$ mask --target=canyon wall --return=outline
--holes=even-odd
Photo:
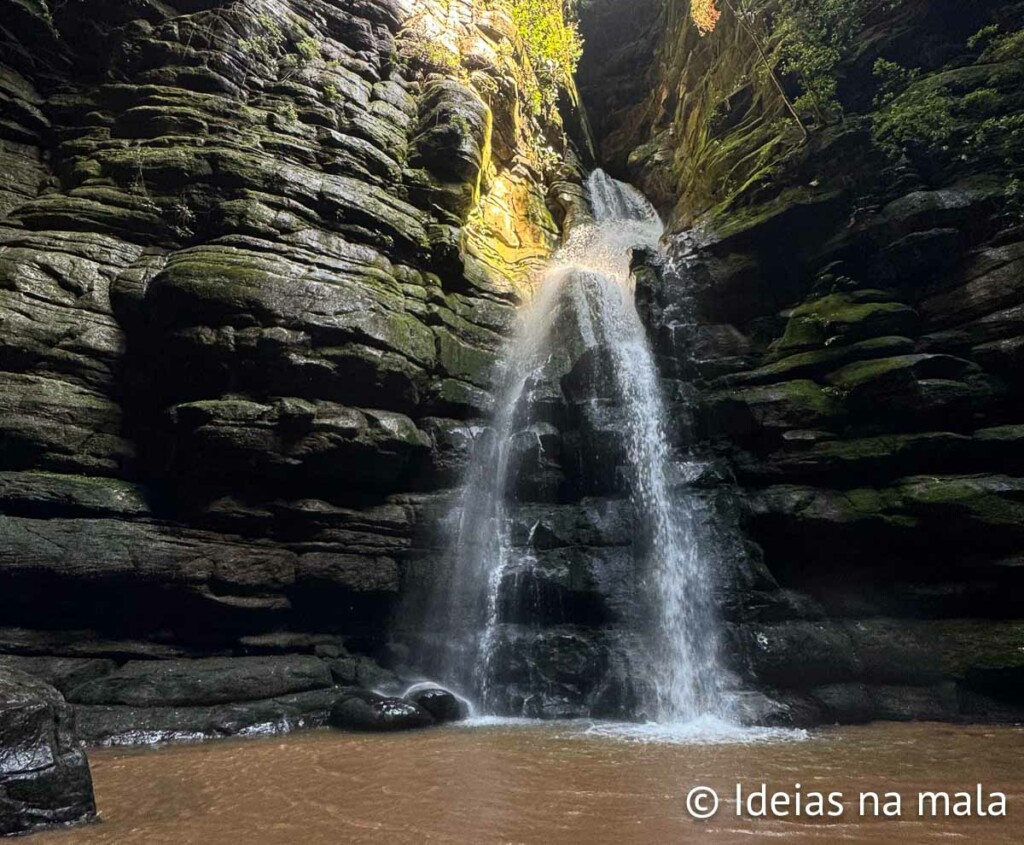
[[[941,1],[846,5],[868,9],[851,47],[835,68],[838,106],[828,120],[799,105],[802,78],[778,61],[779,3],[747,3],[740,23],[726,2],[716,32],[702,36],[689,19],[687,2],[631,5],[597,0],[583,6],[583,32],[593,39],[611,27],[625,36],[618,45],[585,56],[578,83],[591,109],[602,159],[645,190],[669,220],[669,261],[637,267],[639,290],[666,376],[699,387],[701,436],[720,461],[718,494],[736,502],[748,540],[719,595],[738,671],[784,706],[776,717],[804,723],[920,718],[1019,719],[1024,707],[1024,605],[1020,599],[1024,530],[1024,358],[1024,238],[1020,200],[1024,6],[1019,3],[967,4]],[[790,113],[779,87],[797,104],[805,131]]]
[[[519,33],[508,14],[476,0],[413,2],[402,0],[146,0],[142,2],[3,0],[0,11],[0,515],[0,661],[47,678],[77,704],[88,737],[145,729],[233,731],[252,721],[302,716],[304,704],[290,700],[254,712],[210,711],[211,706],[315,691],[339,683],[373,684],[391,676],[363,654],[381,654],[403,581],[434,555],[436,504],[460,478],[475,419],[486,416],[495,354],[579,196],[579,170],[558,113],[532,97],[536,78]],[[249,655],[254,662],[191,671],[176,658]],[[192,721],[153,706],[204,705]],[[201,694],[203,671],[221,678],[219,692]]]
[[[492,366],[519,304],[580,204],[579,172],[591,163],[589,123],[568,91],[559,114],[535,98],[535,73],[512,19],[484,0],[67,0],[0,0],[0,666],[42,677],[71,700],[89,740],[123,741],[317,723],[338,685],[385,686],[409,667],[400,599],[436,577],[442,519],[491,404]],[[580,0],[586,47],[578,81],[601,163],[645,190],[669,222],[668,257],[636,256],[638,298],[660,360],[680,454],[680,483],[697,491],[722,543],[719,605],[729,631],[729,657],[757,719],[803,724],[876,718],[1020,719],[1024,706],[1022,386],[1024,235],[1021,219],[1022,4],[911,0],[872,11],[836,69],[840,114],[790,113],[802,84],[775,61],[774,2],[749,3],[741,25],[726,4],[716,32],[700,37],[682,0]],[[623,614],[615,601],[637,589],[625,495],[607,460],[618,448],[615,414],[572,396],[551,399],[552,416],[573,421],[557,438],[544,426],[524,446],[527,517],[516,529],[542,555],[537,604],[558,648],[546,683],[554,716],[602,658],[587,638]],[[565,636],[567,619],[587,636]]]

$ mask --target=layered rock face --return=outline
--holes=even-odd
[[[531,66],[510,18],[477,2],[279,0],[49,3],[42,0],[4,0],[0,54],[0,211],[0,651],[43,673],[42,658],[68,658],[68,697],[87,711],[94,740],[138,730],[228,733],[262,721],[295,720],[324,702],[294,699],[338,683],[373,685],[373,670],[348,654],[382,646],[407,563],[433,553],[423,509],[457,481],[474,419],[488,413],[490,370],[519,300],[558,238],[558,220],[573,192],[573,158],[557,115],[535,112],[522,93]],[[223,674],[217,701],[179,684],[144,680],[167,669],[145,661],[279,653],[289,666]],[[262,698],[265,712],[208,710]],[[167,705],[199,708],[183,723]]]
[[[574,155],[558,116],[536,112],[524,82],[533,72],[514,26],[504,14],[477,0],[141,0],[137,2],[0,0],[0,639],[1,671],[26,671],[56,686],[78,710],[85,739],[100,742],[226,734],[326,722],[340,688],[401,686],[366,653],[401,671],[409,655],[389,638],[399,597],[432,577],[443,550],[436,530],[491,406],[491,368],[521,300],[580,198]],[[673,237],[669,264],[638,263],[638,290],[684,445],[695,429],[706,447],[682,479],[729,538],[720,599],[738,672],[786,706],[770,717],[804,723],[884,718],[1020,718],[1023,629],[1020,599],[1024,406],[1019,379],[1024,241],[1010,171],[1020,166],[1021,5],[912,1],[866,22],[862,51],[839,66],[843,120],[795,125],[746,28],[725,14],[717,32],[702,40],[687,20],[688,3],[580,2],[588,48],[580,81],[607,165],[636,182],[665,211]],[[578,681],[608,670],[613,649],[600,642],[637,614],[621,480],[591,456],[616,454],[617,410],[574,394],[574,376],[600,379],[601,363],[571,350],[549,385],[551,415],[523,440],[521,544],[537,551],[534,604],[504,609],[509,620],[542,618],[565,657],[541,680],[555,690],[545,715],[564,715]],[[506,681],[514,692],[537,681],[530,655],[510,654]],[[870,71],[879,56],[905,68],[899,89],[884,90]],[[377,723],[389,705],[352,694],[352,720]],[[601,712],[629,713],[632,692],[620,685]],[[758,27],[775,12],[768,2],[754,9]],[[778,80],[792,98],[800,80]],[[747,535],[731,532],[737,511]]]
[[[683,373],[700,387],[700,426],[734,483],[718,488],[740,504],[751,545],[734,568],[763,575],[756,583],[737,579],[723,602],[739,670],[789,708],[775,717],[805,723],[871,719],[1020,719],[1024,636],[1020,552],[1024,538],[1021,364],[1024,345],[1024,233],[1012,184],[1020,162],[1019,133],[997,131],[1019,121],[1022,72],[1020,3],[984,9],[921,2],[866,21],[859,52],[838,68],[843,122],[813,121],[806,141],[760,63],[749,33],[726,12],[716,32],[702,40],[687,18],[687,3],[671,3],[632,35],[648,47],[621,50],[618,63],[583,68],[582,91],[607,82],[626,91],[637,73],[646,73],[645,97],[631,105],[612,101],[610,115],[595,117],[604,154],[659,201],[674,233],[668,269],[645,265],[638,278],[650,329],[668,377]],[[899,91],[887,92],[871,71],[878,57],[910,68]],[[617,4],[595,2],[584,15],[584,30]],[[763,3],[752,20],[764,37],[775,6]],[[947,121],[937,142],[921,130],[937,112]],[[792,98],[800,91],[800,78],[781,77]],[[904,154],[893,157],[893,127],[898,126]]]

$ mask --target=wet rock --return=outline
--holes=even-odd
[[[428,86],[419,102],[419,131],[412,143],[411,165],[415,167],[424,167],[439,180],[430,191],[434,201],[462,219],[472,206],[481,169],[484,165],[483,152],[490,140],[491,122],[490,111],[474,91],[452,80],[448,80]]]
[[[727,374],[716,381],[716,385],[724,386],[767,384],[807,378],[822,381],[824,375],[849,363],[910,353],[915,350],[915,341],[904,337],[875,337],[867,340],[788,355],[762,367]]]
[[[806,688],[844,679],[854,672],[857,664],[852,644],[847,634],[839,626],[829,622],[792,621],[773,625],[759,625],[743,632],[750,669],[762,685]]]
[[[926,432],[911,434],[892,434],[866,438],[814,440],[790,438],[786,449],[766,455],[742,455],[736,460],[745,476],[797,479],[813,479],[822,484],[834,483],[840,486],[881,484],[914,471],[926,462],[938,472],[955,472],[969,467],[996,469],[1002,461],[984,457],[986,447],[980,439],[950,432]]]
[[[370,658],[359,655],[345,654],[325,659],[335,683],[345,686],[357,686],[376,691],[396,691],[401,685],[401,680],[397,674],[381,666]]]
[[[72,689],[108,674],[116,669],[117,664],[113,660],[101,659],[48,657],[40,657],[9,655],[0,655],[0,672],[7,670],[18,670],[54,687],[66,697]]]
[[[728,696],[729,709],[731,713],[741,724],[757,726],[790,726],[794,723],[790,707],[762,692],[754,691],[747,691]]]
[[[866,685],[845,683],[829,685],[814,688],[810,693],[811,698],[821,710],[824,720],[841,724],[861,724],[871,721],[874,715],[874,707]]]
[[[900,236],[911,232],[953,228],[964,229],[979,222],[978,216],[996,205],[996,193],[992,188],[979,185],[964,184],[931,191],[913,191],[887,204],[880,212],[880,216],[892,234]]]
[[[335,701],[330,712],[329,723],[332,727],[344,730],[371,732],[390,732],[425,728],[436,724],[435,719],[428,710],[416,703],[399,698],[389,698],[373,693],[360,691],[345,695]]]
[[[248,736],[281,733],[326,726],[329,710],[338,697],[337,688],[327,688],[281,696],[274,698],[204,706],[145,706],[90,704],[78,704],[74,708],[82,740],[90,745],[110,746],[153,744],[168,742],[185,742],[235,736]]]
[[[5,514],[39,518],[64,516],[71,517],[116,518],[128,519],[150,515],[146,489],[142,486],[112,478],[69,475],[46,472],[0,472],[0,500]]]
[[[924,288],[935,275],[940,275],[955,268],[964,244],[963,232],[954,228],[938,228],[929,230],[913,232],[886,244],[882,250],[873,268],[875,277],[908,287]]]
[[[515,481],[514,493],[520,500],[538,502],[557,502],[565,483],[565,475],[562,470],[560,459],[561,451],[561,435],[557,428],[547,423],[536,423],[523,430],[516,432],[509,447],[510,453],[509,459]]]
[[[933,529],[941,529],[943,522],[952,518],[959,520],[955,529],[962,531],[971,527],[1002,533],[1008,538],[1016,533],[1014,521],[1018,515],[1017,491],[1024,482],[1012,476],[976,476],[914,477],[905,479],[897,486],[879,489],[866,488],[850,491],[834,491],[822,488],[780,487],[767,488],[752,499],[755,514],[767,516],[769,512],[784,513],[810,530],[816,523],[831,523],[837,526],[858,523],[878,528],[886,525],[895,531],[910,530],[927,525]]]
[[[954,721],[960,716],[961,708],[955,683],[949,681],[931,686],[876,686],[869,689],[872,702],[872,711],[874,719],[897,721]]]
[[[432,688],[417,691],[406,696],[411,701],[429,713],[438,724],[461,721],[467,717],[469,712],[465,703],[450,692],[441,688]]]
[[[214,467],[221,474],[287,480],[296,476],[312,478],[334,475],[344,467],[354,485],[387,489],[396,484],[418,454],[430,445],[409,417],[381,411],[364,411],[326,403],[281,399],[272,405],[238,400],[205,401],[179,405],[173,411],[182,473],[203,473]]]
[[[539,629],[529,625],[501,625],[492,660],[496,668],[493,698],[486,704],[501,714],[546,719],[579,718],[630,718],[644,699],[644,678],[637,673],[638,662],[643,660],[643,638],[638,632],[619,628],[588,629],[581,626],[562,625]]]
[[[88,762],[76,734],[72,710],[57,691],[43,682],[15,669],[0,666],[0,835],[25,832],[42,826],[77,822],[93,818],[96,811]]]
[[[209,705],[277,697],[286,694],[330,687],[333,682],[328,667],[318,658],[301,656],[216,658],[194,660],[132,661],[114,672],[74,688],[69,694],[69,700],[79,704],[103,704],[136,706]]]
[[[1024,267],[1024,243],[1014,243],[982,250],[972,258],[955,285],[924,300],[922,304],[922,314],[929,327],[945,327],[967,322],[992,313],[1000,309],[1019,304],[1020,294],[1018,282]]]

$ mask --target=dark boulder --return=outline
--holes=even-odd
[[[58,691],[24,672],[4,667],[0,669],[0,835],[22,832],[45,825],[70,823],[92,818],[96,813],[88,762],[75,733],[73,712]]]
[[[415,691],[407,695],[406,699],[429,713],[437,723],[444,723],[461,721],[468,716],[468,708],[466,704],[452,693],[442,688],[428,688]]]
[[[390,698],[366,691],[354,691],[344,695],[336,701],[329,714],[329,724],[338,729],[369,732],[390,732],[426,728],[435,724],[435,719],[426,709],[417,703],[398,698]]]

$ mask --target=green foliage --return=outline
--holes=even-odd
[[[527,52],[536,72],[540,75],[559,85],[567,85],[571,83],[582,54],[582,40],[575,26],[566,20],[562,0],[511,0],[511,15],[524,41]]]
[[[1018,60],[1024,60],[1024,29],[1006,33],[1001,32],[998,25],[991,25],[982,29],[968,40],[968,46],[973,50],[981,49],[978,61],[988,63]]]
[[[1018,176],[1014,176],[1009,180],[1005,189],[1005,199],[1008,211],[1013,215],[1024,220],[1024,179]]]
[[[314,37],[304,33],[296,27],[289,25],[287,33],[278,21],[267,13],[263,12],[256,16],[257,27],[248,38],[239,39],[238,47],[244,54],[261,61],[279,71],[283,70],[289,75],[297,70],[300,66],[307,65],[320,59],[322,55],[322,44]],[[288,52],[290,44],[294,46],[294,53]]]
[[[256,19],[259,29],[249,38],[239,40],[238,44],[243,53],[268,63],[273,62],[281,53],[284,36],[282,29],[275,19],[265,13],[260,13]]]
[[[315,61],[321,57],[321,45],[316,39],[310,36],[305,36],[296,43],[296,48],[303,60],[307,62]]]
[[[815,113],[822,121],[839,112],[837,68],[855,32],[859,16],[860,0],[823,0],[819,3],[805,3],[800,0],[782,0],[775,32],[780,44],[779,51],[783,73],[798,75],[804,92],[794,103],[798,111]]]
[[[534,113],[538,114],[547,106],[554,105],[559,90],[571,86],[583,49],[582,39],[574,22],[566,17],[564,0],[489,0],[489,6],[506,9],[518,30],[526,53],[536,77],[536,83],[529,82],[525,93]]]
[[[984,49],[994,40],[999,36],[1000,27],[996,24],[991,24],[984,27],[968,40],[968,46],[970,50]]]
[[[182,240],[186,240],[194,236],[194,225],[197,217],[190,207],[183,192],[179,197],[172,202],[169,210],[172,223],[172,228],[176,236]]]
[[[894,158],[903,155],[924,156],[931,166],[966,168],[982,167],[1004,172],[1007,178],[1006,197],[1007,208],[1012,214],[1024,215],[1024,116],[1019,107],[1022,76],[1021,60],[1024,56],[1024,31],[1001,33],[997,27],[991,26],[981,30],[968,41],[968,47],[978,53],[974,65],[957,66],[929,76],[880,59],[874,67],[881,86],[876,102],[880,110],[871,116],[874,134],[878,145]]]
[[[913,84],[917,73],[900,68],[898,72],[893,70],[889,62],[883,69],[891,85],[894,78],[910,84],[904,91],[884,86],[880,99],[886,106],[872,116],[872,128],[875,139],[879,146],[893,158],[897,158],[910,149],[916,147],[934,151],[939,150],[950,143],[957,125],[952,112],[957,101],[939,84]]]
[[[1014,113],[991,117],[981,122],[967,139],[967,144],[985,156],[996,157],[1010,170],[1024,171],[1024,113]]]
[[[880,107],[889,104],[907,89],[921,75],[918,69],[910,70],[896,63],[879,57],[874,64],[874,75],[879,81],[879,91],[875,99],[875,105]]]
[[[997,25],[983,27],[967,41],[967,47],[978,54],[974,63],[923,78],[920,69],[908,69],[885,59],[878,59],[873,69],[880,85],[876,103],[880,110],[872,117],[875,136],[882,147],[895,156],[915,146],[935,152],[951,144],[965,147],[973,157],[997,158],[1012,169],[1024,166],[1024,117],[1014,105],[1022,76],[1018,62],[1024,58],[1024,30],[1003,33]]]
[[[458,55],[440,43],[428,41],[409,39],[402,44],[402,60],[405,65],[416,64],[422,65],[430,70],[455,74],[461,69],[461,63]]]
[[[798,110],[813,114],[820,122],[827,123],[843,115],[839,100],[839,68],[851,55],[857,45],[857,38],[870,14],[880,11],[892,11],[902,0],[780,0],[773,34],[777,42],[782,71],[799,78],[803,93],[794,103]]]
[[[998,110],[1003,100],[1000,92],[992,88],[981,88],[970,92],[962,98],[961,109],[965,114],[977,117],[985,117]]]

